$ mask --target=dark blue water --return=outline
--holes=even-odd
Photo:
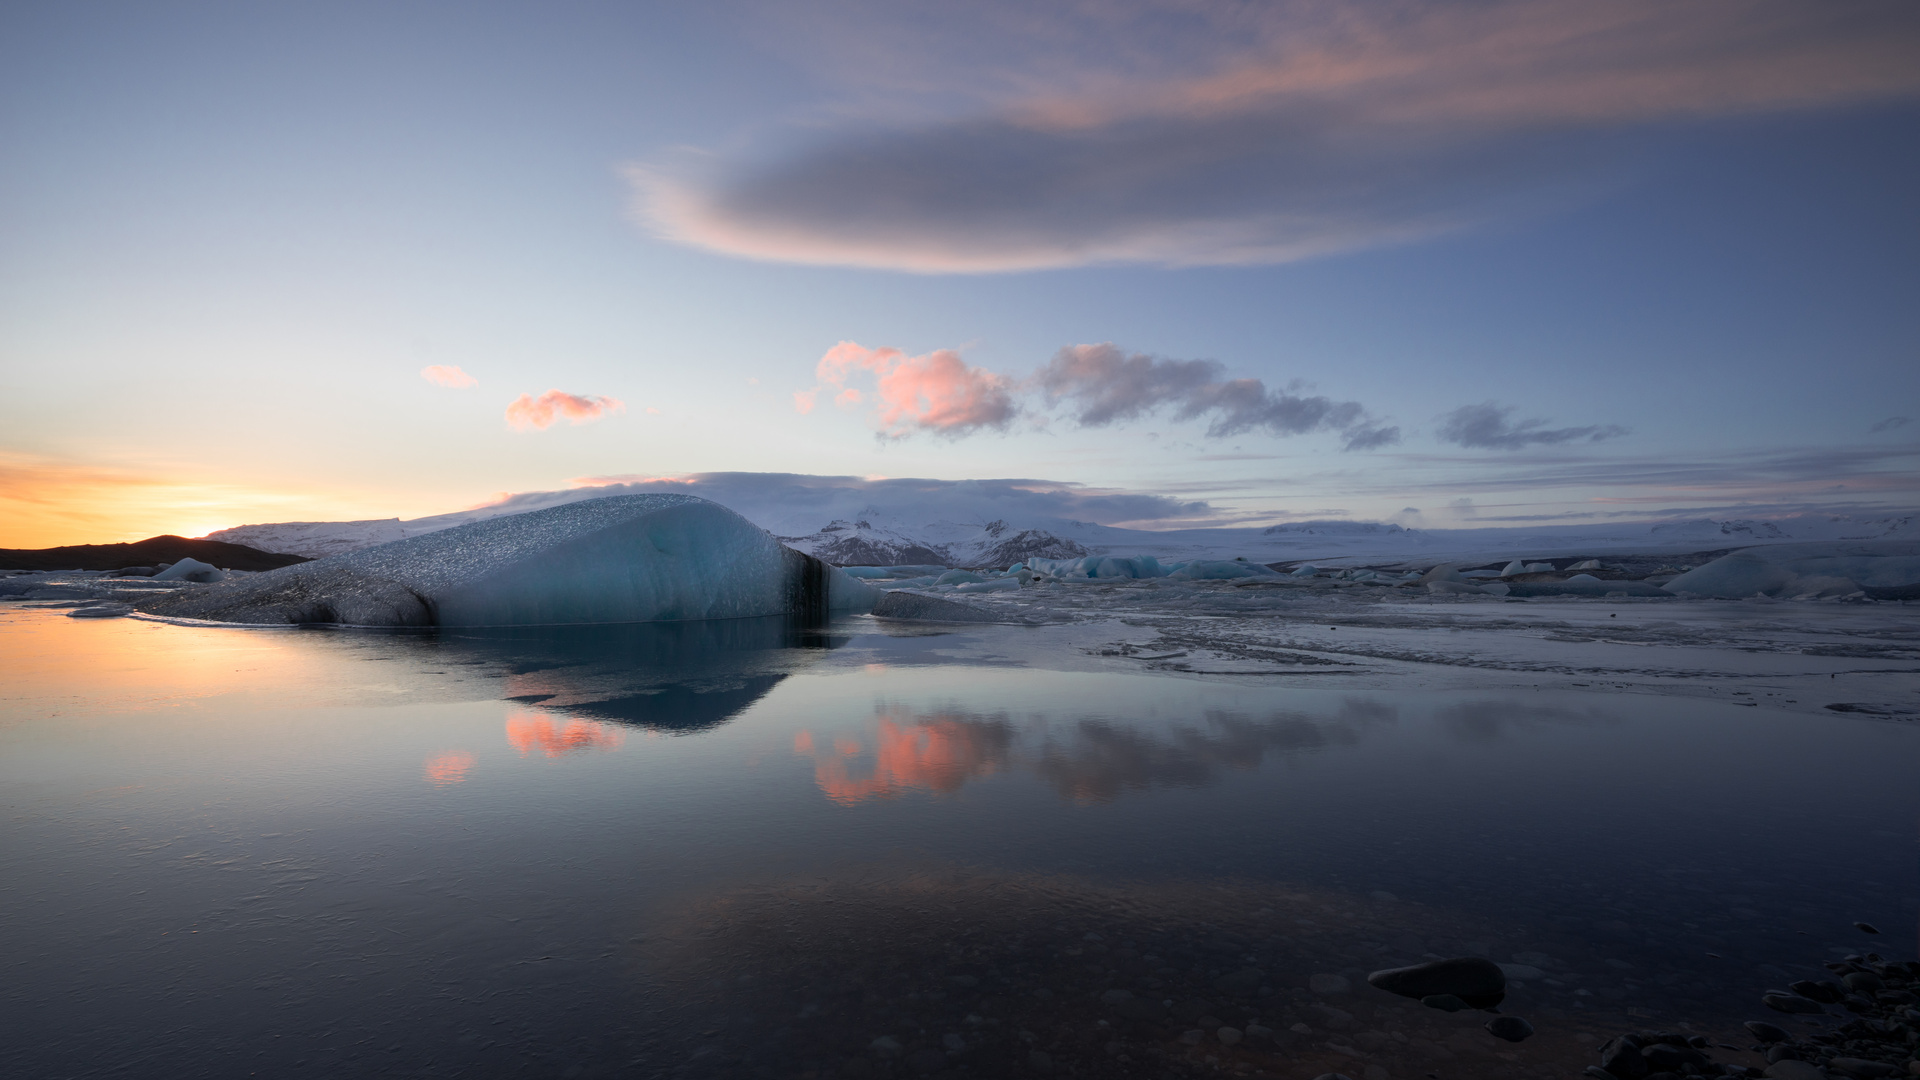
[[[0,612],[0,958],[0,1071],[18,1076],[653,1076],[1166,1075],[1568,1076],[1592,1059],[1592,1041],[1629,1026],[1686,1026],[1716,1036],[1759,1013],[1758,993],[1849,951],[1914,954],[1920,729],[1858,717],[1820,718],[1634,694],[1445,693],[1128,673],[1033,657],[1022,627],[891,637],[867,619],[808,635],[756,623],[474,637],[239,631]],[[1509,1003],[1541,1032],[1517,1047],[1484,1034],[1485,1014],[1445,1015],[1367,988],[1367,970],[1465,952],[1516,965]],[[1203,1018],[1276,1031],[1234,1046],[1180,1041]]]

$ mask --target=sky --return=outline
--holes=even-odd
[[[1920,12],[1910,0],[1623,1],[878,3],[106,3],[0,7],[0,547],[105,542],[271,521],[427,516],[529,492],[649,478],[749,472],[884,480],[1000,481],[1142,516],[1102,522],[1148,528],[1352,517],[1429,528],[1815,513],[1878,517],[1920,509]]]

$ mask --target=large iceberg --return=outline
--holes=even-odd
[[[181,591],[144,602],[138,609],[156,615],[264,625],[331,623],[362,626],[475,627],[598,624],[785,616],[813,625],[833,614],[869,611],[877,591],[813,557],[790,549],[734,512],[704,499],[675,493],[603,497],[480,521],[226,582]]]
[[[1920,541],[1886,541],[1791,543],[1738,550],[1674,578],[1663,587],[1670,593],[1724,598],[1769,597],[1806,598],[1860,596],[1884,600],[1920,599]]]

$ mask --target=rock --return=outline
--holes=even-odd
[[[1788,1059],[1772,1064],[1765,1071],[1763,1075],[1774,1080],[1827,1080],[1818,1067],[1808,1062]]]
[[[1315,994],[1338,994],[1347,992],[1352,988],[1349,980],[1340,975],[1320,973],[1312,975],[1309,980],[1309,987]]]
[[[1600,1068],[1619,1080],[1640,1080],[1651,1071],[1641,1052],[1641,1042],[1636,1036],[1624,1035],[1611,1040],[1601,1048]]]
[[[1763,996],[1762,1002],[1768,1007],[1787,1014],[1812,1014],[1821,1013],[1825,1011],[1819,1004],[1797,995],[1778,992],[1769,992]]]
[[[943,1036],[942,1041],[943,1048],[950,1053],[964,1053],[967,1049],[967,1045],[963,1037],[956,1033],[948,1033]]]
[[[896,1039],[890,1036],[881,1036],[875,1038],[870,1044],[870,1050],[876,1053],[889,1056],[899,1054],[903,1049],[902,1044]]]
[[[1877,935],[1881,932],[1871,924],[1864,922],[1856,921],[1853,925],[1862,932],[1868,934]]]
[[[1523,1041],[1534,1033],[1534,1029],[1530,1023],[1524,1019],[1516,1016],[1501,1016],[1485,1025],[1486,1029],[1497,1038],[1516,1043]]]
[[[1105,991],[1101,994],[1099,1000],[1104,1004],[1112,1006],[1133,1000],[1135,996],[1129,991],[1122,988],[1113,988]]]
[[[1842,980],[1846,989],[1860,994],[1874,993],[1884,988],[1884,982],[1880,977],[1870,972],[1854,972],[1843,976]]]
[[[1221,1026],[1216,1031],[1216,1036],[1222,1044],[1230,1046],[1237,1044],[1242,1041],[1244,1034],[1241,1030],[1230,1026]]]
[[[1796,994],[1814,1001],[1829,1004],[1836,1004],[1845,996],[1842,988],[1831,982],[1817,982],[1802,980],[1790,984],[1789,989]]]
[[[1324,1073],[1313,1079],[1316,1080],[1350,1080],[1352,1079],[1344,1074],[1336,1073]]]
[[[1403,996],[1424,1000],[1432,996],[1451,995],[1473,1008],[1491,1008],[1504,1000],[1506,977],[1500,966],[1489,960],[1477,957],[1461,957],[1406,967],[1376,971],[1368,976],[1368,982],[1377,988]]]
[[[945,1070],[949,1064],[948,1056],[942,1051],[929,1046],[913,1052],[908,1059],[907,1065],[916,1072],[923,1074],[931,1074]]]
[[[1848,1057],[1837,1057],[1827,1062],[1827,1067],[1851,1077],[1863,1078],[1863,1080],[1877,1080],[1881,1078],[1898,1076],[1904,1070],[1891,1064],[1871,1060]]]
[[[1201,1029],[1187,1029],[1181,1036],[1181,1042],[1188,1045],[1198,1045],[1205,1037],[1205,1031]]]
[[[1051,1073],[1053,1063],[1050,1055],[1043,1051],[1033,1050],[1028,1053],[1027,1059],[1028,1067],[1038,1073]]]
[[[1276,1037],[1273,1029],[1258,1024],[1248,1023],[1244,1029],[1244,1033],[1247,1037],[1271,1041]]]
[[[1463,1000],[1451,994],[1429,995],[1421,999],[1423,1005],[1450,1013],[1464,1010],[1470,1007]]]
[[[1756,1039],[1765,1044],[1772,1044],[1790,1042],[1792,1037],[1783,1029],[1772,1024],[1760,1021],[1749,1021],[1743,1025]]]

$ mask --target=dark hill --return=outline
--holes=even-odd
[[[132,543],[74,545],[41,549],[0,549],[0,569],[33,570],[114,570],[126,567],[174,563],[187,556],[224,569],[252,571],[270,570],[311,560],[298,555],[270,553],[244,545],[163,535]]]

